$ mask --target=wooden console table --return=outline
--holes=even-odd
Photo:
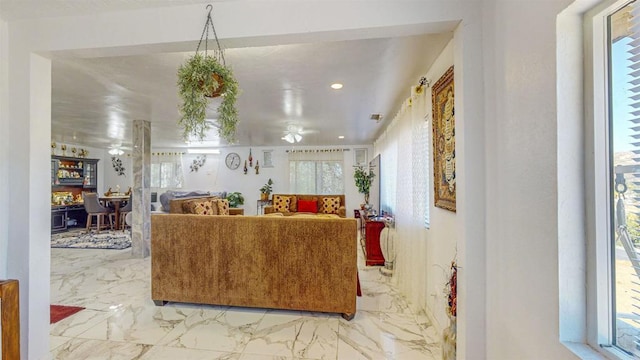
[[[367,266],[378,265],[384,265],[385,261],[380,246],[380,233],[385,227],[385,223],[382,221],[375,220],[375,218],[368,218],[363,211],[355,211],[359,213],[356,217],[360,218],[360,243],[363,249],[365,256],[365,262]]]

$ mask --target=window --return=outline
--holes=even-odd
[[[609,101],[607,105],[609,140],[608,148],[609,196],[610,231],[609,232],[611,288],[611,344],[629,355],[640,357],[639,337],[640,333],[640,261],[637,254],[640,249],[640,210],[639,206],[640,192],[640,23],[640,9],[637,3],[633,2],[627,4],[607,17],[607,53],[609,61],[608,86]]]
[[[152,153],[151,172],[151,188],[171,189],[182,188],[183,182],[182,159],[182,154],[178,153]]]
[[[323,151],[307,150],[291,152],[289,158],[290,192],[300,194],[344,194],[343,156],[342,151],[332,150]]]

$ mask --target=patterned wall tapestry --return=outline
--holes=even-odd
[[[455,131],[454,81],[453,65],[445,73],[434,85],[432,89],[433,115],[433,143],[434,165],[434,205],[452,211],[456,212],[456,172]]]

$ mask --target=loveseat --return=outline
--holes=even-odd
[[[209,212],[207,215],[244,215],[244,209],[238,208],[229,208],[229,204],[227,200],[216,195],[211,196],[204,196],[180,198],[173,199],[169,201],[169,212],[174,214],[197,213],[200,208],[198,205],[203,202],[211,202]],[[224,204],[219,202],[223,200]]]
[[[163,305],[167,301],[339,313],[349,320],[355,315],[357,283],[357,227],[355,219],[309,217],[227,216],[204,216],[189,214],[152,214],[151,219],[151,296],[157,305]]]
[[[289,216],[303,213],[306,214],[334,214],[346,219],[345,195],[316,195],[294,194],[273,194],[272,201],[272,205],[267,206],[263,209],[265,214],[281,213],[285,216]]]
[[[220,198],[226,198],[226,191],[211,193],[213,192],[198,190],[185,191],[173,190],[168,190],[161,194],[160,193],[159,199],[161,206],[160,210],[164,212],[170,212],[170,204],[171,200],[176,199],[185,199],[201,197],[212,196],[216,196]]]

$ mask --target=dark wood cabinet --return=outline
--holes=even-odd
[[[383,221],[379,221],[374,218],[368,218],[363,211],[356,210],[355,217],[359,218],[360,228],[360,240],[365,256],[365,262],[367,266],[378,265],[384,265],[385,260],[380,247],[380,232],[385,228],[385,224]]]
[[[97,187],[97,164],[100,159],[92,159],[68,157],[53,155],[51,159],[51,177],[52,191],[57,191],[55,187],[73,186],[73,189],[85,189],[80,191],[95,191]]]
[[[56,232],[63,231],[67,229],[66,216],[66,207],[52,207],[51,214],[51,232]]]
[[[92,159],[71,157],[52,155],[51,160],[51,232],[65,231],[70,227],[80,227],[85,225],[86,221],[86,212],[82,200],[82,192],[97,192],[97,164],[100,159]]]

